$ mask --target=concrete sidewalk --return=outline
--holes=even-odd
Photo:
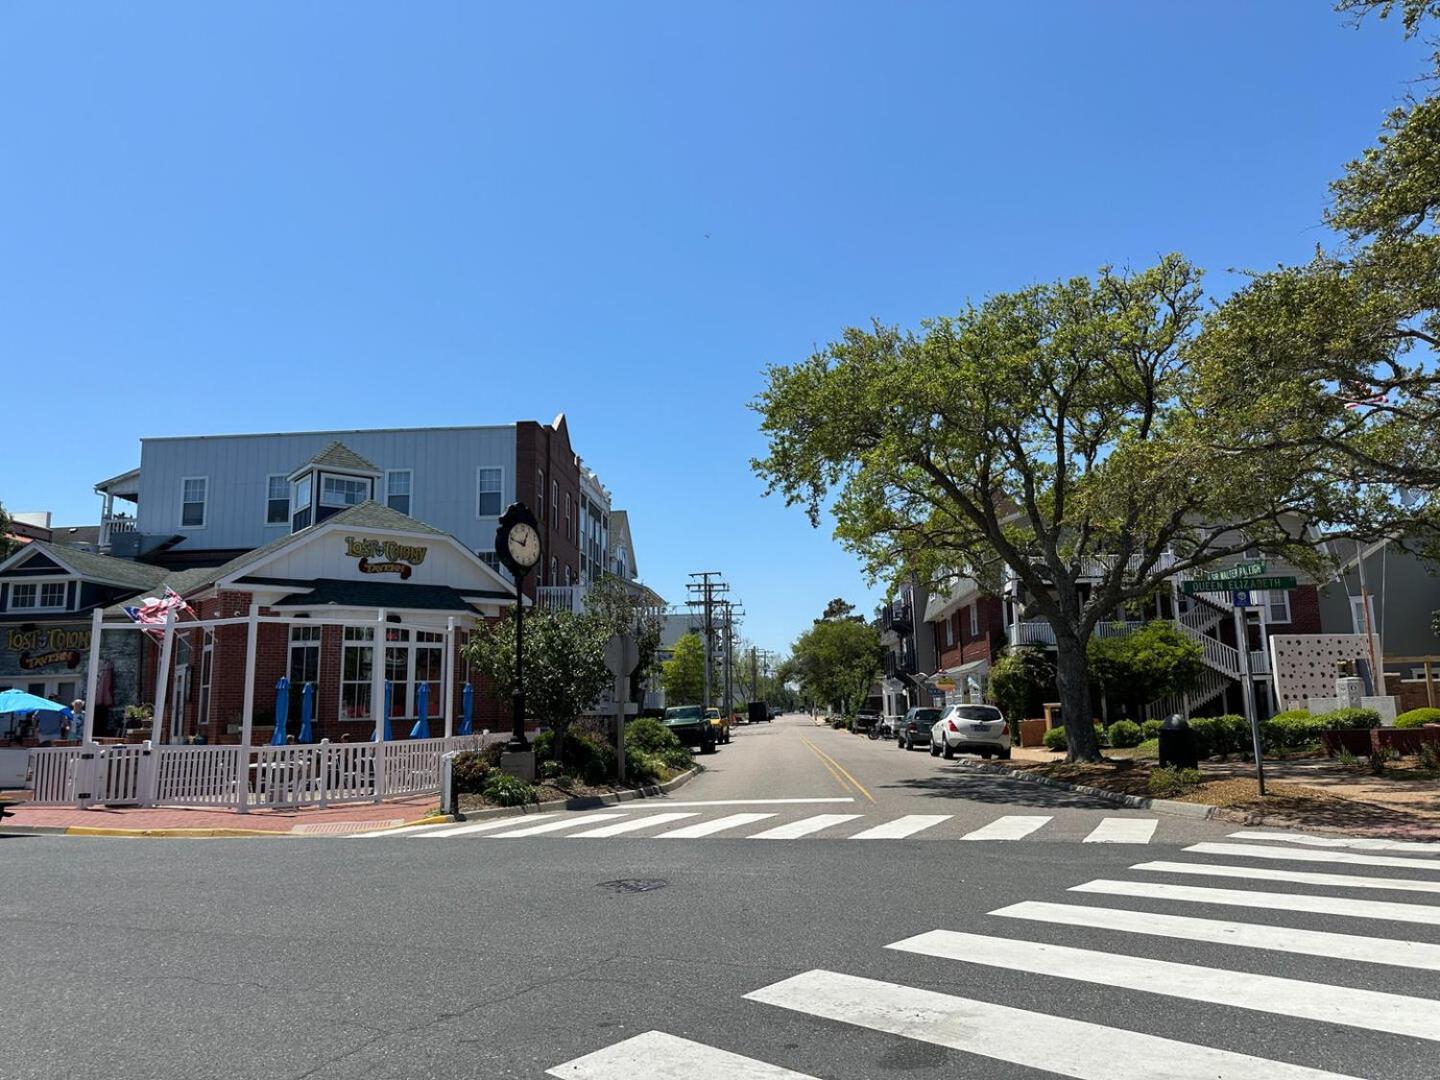
[[[434,794],[377,803],[353,803],[322,808],[258,810],[243,814],[221,809],[162,807],[148,808],[99,806],[89,809],[12,803],[0,826],[0,835],[40,832],[80,835],[177,836],[223,836],[340,834],[409,824],[438,814],[438,799]]]

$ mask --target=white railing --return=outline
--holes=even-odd
[[[1193,629],[1182,623],[1177,623],[1182,633],[1201,646],[1206,664],[1210,667],[1232,678],[1238,678],[1241,673],[1238,650],[1218,640]]]
[[[584,611],[584,600],[587,589],[579,584],[569,586],[538,586],[536,593],[536,606],[550,610],[566,611],[578,614]]]
[[[159,805],[251,809],[327,805],[340,802],[369,801],[439,792],[441,755],[450,750],[477,750],[489,743],[506,741],[506,734],[489,734],[369,743],[329,743],[242,747],[238,745],[193,746],[103,745],[34,749],[29,757],[34,803],[50,805]]]
[[[1104,638],[1126,637],[1147,625],[1144,621],[1110,621],[1097,624],[1094,629],[1094,636]]]
[[[1270,675],[1270,664],[1268,651],[1262,650],[1251,650],[1249,655],[1250,665],[1250,671],[1252,675]]]
[[[1230,680],[1216,670],[1206,668],[1203,672],[1196,688],[1186,695],[1176,695],[1153,702],[1147,707],[1148,717],[1162,720],[1173,714],[1189,715],[1191,711],[1206,704],[1225,691],[1231,684]]]
[[[1015,625],[1015,644],[1020,645],[1031,644],[1056,645],[1053,627],[1047,621],[1021,621]]]
[[[1213,601],[1205,599],[1198,593],[1189,598],[1192,605],[1189,611],[1181,613],[1177,621],[1185,627],[1203,633],[1217,626],[1229,613],[1230,609],[1218,605]]]
[[[1092,556],[1084,559],[1080,565],[1080,577],[1098,579],[1106,575],[1116,563],[1117,556]],[[1166,569],[1173,565],[1176,560],[1172,552],[1161,552],[1149,572]],[[1125,571],[1137,570],[1144,560],[1144,555],[1136,554],[1126,560]]]

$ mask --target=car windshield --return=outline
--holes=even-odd
[[[702,719],[702,709],[698,706],[668,708],[665,713],[665,723],[684,723]]]
[[[940,710],[936,709],[920,709],[914,711],[911,716],[911,721],[920,724],[933,724],[940,718]]]
[[[973,705],[953,706],[953,718],[972,721],[993,721],[1003,719],[999,710],[991,706]]]

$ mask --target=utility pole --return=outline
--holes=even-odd
[[[693,608],[699,608],[702,615],[702,633],[704,657],[704,697],[702,707],[709,708],[712,698],[712,670],[714,639],[714,610],[719,601],[715,598],[729,591],[729,587],[721,578],[719,571],[693,572],[688,576],[693,580],[686,585],[691,595],[686,604]]]
[[[750,652],[750,677],[752,700],[759,700],[763,698],[758,678],[757,655],[757,649],[752,645]]]
[[[743,608],[731,601],[721,601],[724,614],[724,646],[723,661],[724,683],[724,712],[727,716],[734,711],[734,681],[733,676],[734,662],[734,628],[737,614],[743,616]]]

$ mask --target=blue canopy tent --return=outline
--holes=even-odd
[[[67,718],[73,726],[76,720],[71,708],[50,700],[18,690],[14,689],[0,692],[0,713],[31,714],[42,714],[36,718],[37,735],[43,740],[61,738],[61,718]]]
[[[417,719],[410,733],[410,739],[427,739],[431,737],[428,720],[429,704],[429,684],[421,682],[416,689],[416,699]]]
[[[314,684],[307,682],[303,688],[301,698],[301,725],[298,737],[298,743],[310,743],[314,742],[313,725]]]
[[[288,678],[282,677],[276,684],[275,721],[274,733],[269,744],[278,746],[286,744],[286,719],[288,711],[289,693],[289,685]]]
[[[460,735],[473,735],[473,688],[468,682],[463,686],[462,697],[462,721],[458,731]]]

